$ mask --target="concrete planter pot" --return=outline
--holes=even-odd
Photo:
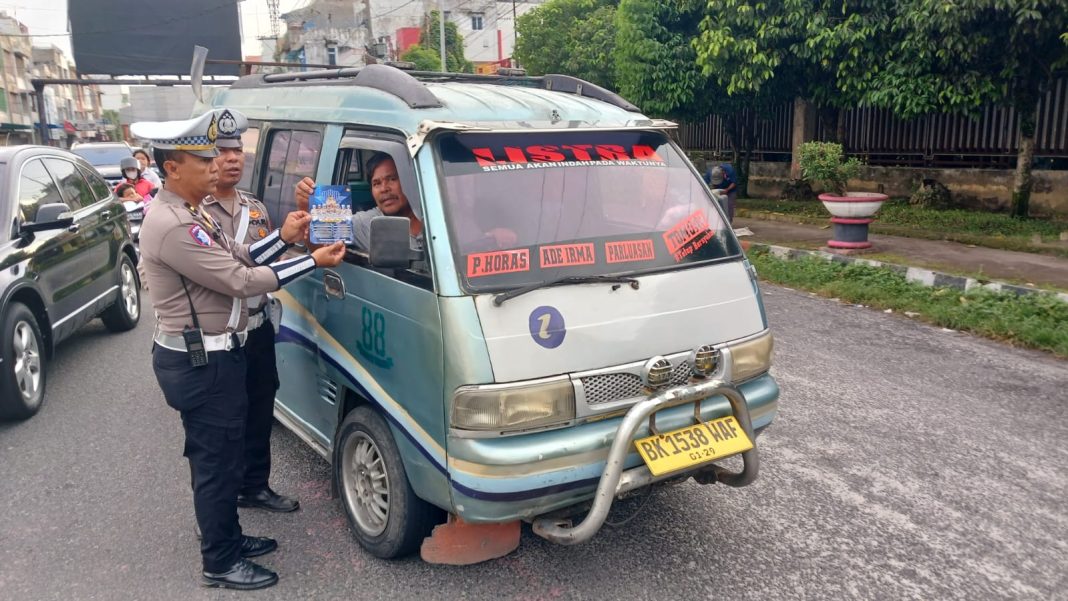
[[[832,249],[857,250],[870,248],[872,244],[868,239],[869,226],[881,206],[888,198],[886,194],[865,192],[846,192],[844,196],[828,193],[820,194],[819,199],[830,213],[833,226],[833,239],[828,241],[827,246]]]

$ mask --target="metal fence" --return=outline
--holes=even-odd
[[[909,120],[899,119],[885,109],[859,108],[847,110],[845,114],[845,145],[848,153],[864,157],[869,164],[939,167],[1010,167],[1015,164],[1018,140],[1019,115],[1013,108],[986,106],[976,118],[942,114],[935,114]],[[1068,78],[1059,78],[1043,97],[1038,105],[1035,155],[1037,160],[1062,166],[1068,157]],[[757,120],[755,160],[789,160],[793,116],[792,103],[786,103],[766,117]],[[712,116],[702,122],[681,124],[679,134],[681,142],[686,148],[727,154],[731,147],[721,118]],[[834,132],[836,124],[826,123],[817,114],[815,131]]]

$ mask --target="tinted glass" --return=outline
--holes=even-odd
[[[278,215],[273,223],[281,224],[284,220],[284,215],[296,209],[296,203],[294,195],[295,186],[304,177],[315,177],[321,148],[321,134],[317,132],[305,131],[293,131],[286,158],[286,169],[282,184]]]
[[[106,200],[110,195],[110,189],[106,183],[98,173],[85,168],[79,165],[79,170],[88,182],[92,190],[97,201]]]
[[[259,138],[259,128],[249,128],[241,136],[245,161],[241,179],[237,185],[239,189],[251,191],[253,173],[256,159],[256,154]]]
[[[84,158],[91,164],[95,166],[118,166],[122,158],[133,156],[131,150],[123,145],[115,145],[117,146],[93,147],[80,147],[72,150],[72,152]]]
[[[290,140],[292,136],[290,131],[283,130],[271,132],[268,148],[268,161],[265,174],[263,178],[263,189],[261,193],[261,199],[267,208],[273,223],[282,223],[278,218],[278,207],[286,165],[286,157]]]
[[[94,193],[73,163],[60,159],[47,158],[42,160],[55,180],[59,185],[66,201],[72,211],[94,204],[96,200]]]
[[[685,265],[739,256],[741,249],[713,199],[684,158],[661,133],[614,131],[606,132],[552,132],[521,134],[447,134],[437,142],[445,178],[447,216],[458,265],[469,289],[482,290],[520,286],[568,276],[638,273],[667,270]]]
[[[55,183],[44,167],[40,160],[32,160],[24,165],[20,178],[18,195],[20,213],[23,221],[28,222],[34,221],[37,210],[42,204],[58,203],[64,201]]]

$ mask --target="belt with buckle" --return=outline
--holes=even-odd
[[[246,331],[252,331],[257,329],[263,325],[267,321],[267,317],[266,313],[261,311],[249,316],[246,327]]]
[[[227,351],[244,346],[247,336],[247,331],[232,333],[227,333],[216,335],[204,335],[205,352],[222,351]],[[155,333],[154,342],[164,348],[181,352],[187,352],[184,338],[180,335],[174,335],[163,333]]]

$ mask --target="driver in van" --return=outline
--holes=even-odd
[[[410,244],[413,249],[421,250],[425,247],[422,222],[414,212],[402,188],[395,161],[388,153],[377,152],[367,161],[366,172],[370,174],[371,194],[376,204],[375,208],[353,214],[352,220],[355,248],[362,253],[369,250],[370,223],[373,218],[379,216],[394,216],[407,217],[410,221]],[[296,186],[297,205],[299,210],[308,211],[310,198],[315,188],[315,180],[305,176]],[[505,248],[516,245],[516,236],[513,231],[502,228],[497,228],[486,233],[487,237],[492,236],[498,248]],[[316,247],[308,242],[310,248]]]
[[[407,217],[410,222],[410,244],[413,249],[422,250],[424,246],[423,223],[414,212],[402,188],[394,159],[386,153],[377,152],[367,161],[366,170],[370,174],[371,194],[376,204],[375,208],[353,214],[352,221],[355,247],[358,251],[365,252],[369,249],[370,223],[375,216],[392,216]],[[305,211],[309,210],[309,200],[315,188],[315,181],[306,176],[296,186],[297,203],[299,210]],[[309,246],[315,248],[309,241]]]

